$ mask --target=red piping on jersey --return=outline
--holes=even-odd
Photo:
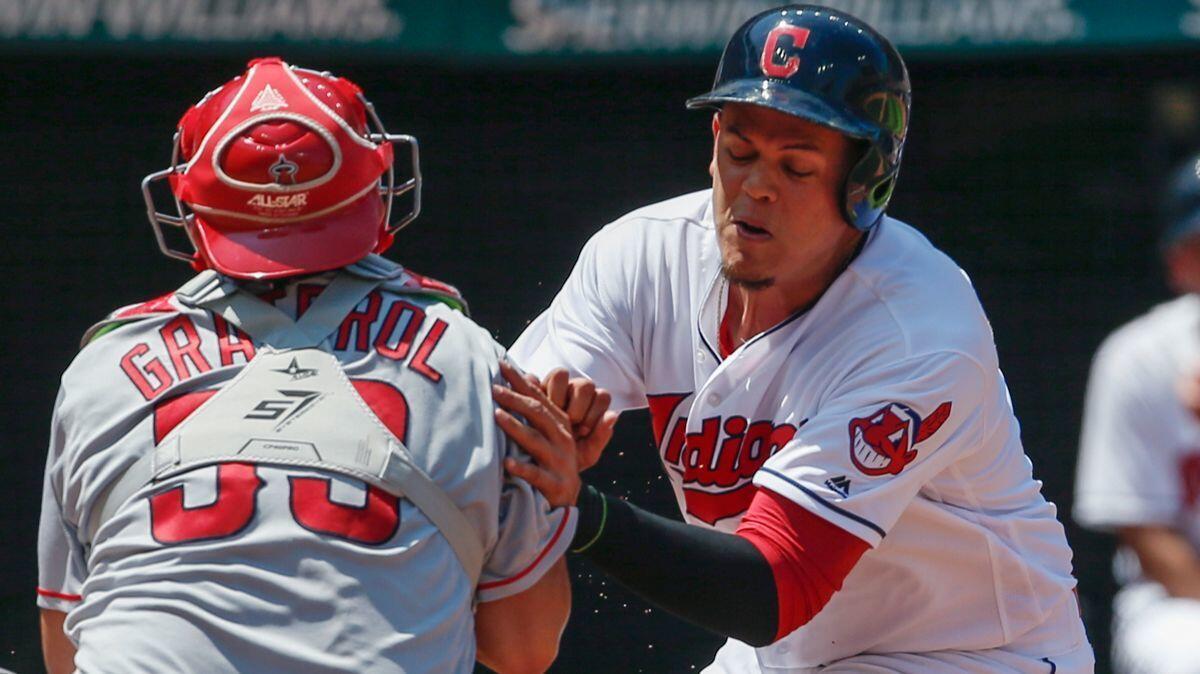
[[[82,601],[82,595],[62,593],[38,587],[36,589],[36,593],[41,596],[72,601]]]
[[[173,291],[144,302],[121,309],[116,312],[112,315],[112,319],[123,319],[135,316],[157,313],[171,312],[177,310],[169,303],[174,295]]]
[[[720,357],[723,359],[727,358],[736,348],[733,341],[729,307],[727,307],[719,325],[718,332],[718,349]]]
[[[777,588],[778,628],[774,641],[778,641],[809,621],[826,605],[834,593],[841,588],[845,578],[869,547],[867,543],[783,496],[761,487],[735,533],[750,541],[763,555],[771,566]]]
[[[571,512],[569,509],[563,516],[557,529],[550,540],[535,560],[519,573],[506,579],[479,584],[478,589],[485,590],[500,587],[515,582],[529,573],[538,565],[554,546],[557,541],[565,529],[567,522],[571,516]]]
[[[405,267],[405,271],[420,287],[437,291],[450,295],[461,301],[462,296],[457,288],[453,286],[433,278],[422,275]]]

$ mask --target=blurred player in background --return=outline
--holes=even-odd
[[[495,391],[500,405],[531,420],[530,428],[503,411],[497,417],[540,465],[510,465],[561,505],[579,504],[580,524],[572,546],[651,602],[730,638],[707,672],[1078,673],[1092,671],[1093,660],[1072,591],[1071,554],[1053,505],[1044,501],[1025,455],[986,317],[965,274],[916,230],[884,215],[897,175],[908,122],[910,86],[903,60],[886,38],[852,16],[816,6],[788,6],[756,15],[735,32],[722,56],[713,90],[688,102],[692,108],[713,108],[712,188],[645,207],[605,227],[588,242],[564,288],[511,349],[515,360],[544,379],[545,393],[512,375],[513,389]],[[596,460],[595,453],[577,454],[569,430],[585,435],[598,417],[587,416],[594,390],[576,405],[577,383],[555,368],[594,380],[620,410],[648,406],[661,458],[687,524],[665,520],[590,487],[581,491],[576,471]]]
[[[1161,247],[1167,282],[1178,296],[1114,331],[1097,351],[1091,371],[1084,414],[1074,516],[1083,526],[1116,532],[1121,547],[1113,568],[1122,587],[1114,602],[1113,649],[1114,665],[1127,674],[1191,674],[1200,671],[1200,651],[1195,640],[1200,631],[1200,154],[1180,167],[1169,183],[1162,210],[1165,225]]]
[[[552,662],[571,602],[562,553],[575,528],[573,510],[552,508],[527,483],[505,477],[500,463],[516,451],[496,426],[491,391],[504,350],[466,316],[457,291],[378,256],[419,209],[420,180],[415,138],[387,135],[356,84],[267,57],[201,100],[180,120],[172,168],[147,177],[145,188],[152,223],[165,253],[191,261],[200,274],[173,293],[117,311],[86,334],[83,348],[64,374],[54,413],[40,528],[38,598],[47,668],[59,672],[471,672],[477,659],[499,671],[542,671]],[[174,193],[178,215],[157,213],[152,185],[165,177]],[[163,235],[163,223],[184,228],[196,253],[173,250]],[[397,181],[392,152],[409,144],[413,176]],[[412,211],[393,220],[393,196],[408,193]]]

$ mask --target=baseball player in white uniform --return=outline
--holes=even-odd
[[[552,508],[529,484],[505,476],[501,463],[517,451],[495,424],[491,394],[505,352],[463,313],[465,304],[453,289],[378,256],[419,209],[419,172],[414,138],[386,134],[357,85],[267,57],[192,107],[180,122],[174,166],[146,179],[150,216],[166,252],[190,260],[201,273],[174,293],[119,310],[88,333],[81,351],[64,375],[53,418],[40,530],[38,595],[47,665],[51,672],[471,672],[477,659],[498,671],[542,671],[552,662],[571,602],[563,554],[577,524],[572,509]],[[149,185],[166,178],[182,208],[176,217],[156,212]],[[160,229],[163,223],[183,226],[196,248],[195,255],[169,249]],[[410,143],[413,178],[398,182],[393,172],[393,149]],[[414,196],[413,211],[391,219],[394,194]]]
[[[1127,674],[1187,674],[1200,671],[1200,655],[1193,638],[1200,628],[1200,294],[1200,159],[1198,155],[1187,162],[1173,175],[1163,210],[1167,226],[1161,242],[1168,282],[1180,296],[1158,306],[1109,335],[1095,356],[1089,381],[1083,425],[1074,518],[1084,526],[1117,533],[1121,546],[1113,568],[1122,587],[1114,602],[1113,643],[1114,665]]]
[[[593,236],[560,293],[511,348],[513,359],[539,377],[561,367],[609,392],[615,409],[649,407],[657,446],[687,525],[660,518],[592,488],[569,483],[570,470],[588,466],[569,443],[533,431],[502,410],[497,417],[541,466],[513,465],[558,504],[578,504],[580,523],[572,546],[649,601],[730,638],[706,672],[972,672],[1071,673],[1092,671],[1093,659],[1073,592],[1071,554],[1054,506],[1043,498],[1023,448],[987,320],[967,276],[915,229],[883,214],[901,161],[911,93],[903,61],[886,39],[854,17],[815,6],[789,6],[758,14],[736,31],[723,54],[713,91],[689,101],[690,107],[714,107],[713,188],[636,210]],[[513,391],[497,391],[500,406],[539,422],[579,423],[576,414],[562,420],[563,376],[554,373],[544,395],[514,378]]]

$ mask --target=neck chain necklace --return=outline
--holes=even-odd
[[[860,238],[851,252],[841,263],[832,277],[828,285],[810,301],[789,314],[784,320],[788,320],[810,310],[821,298],[828,289],[861,253],[870,234],[865,232]],[[727,278],[722,272],[721,280],[719,313],[721,317],[721,325],[726,323],[731,289]],[[729,340],[739,346],[752,339],[754,334],[747,338],[741,338],[736,335],[732,323],[728,327]]]

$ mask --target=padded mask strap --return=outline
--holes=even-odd
[[[357,276],[384,281],[402,278],[405,273],[404,267],[400,264],[376,254],[371,254],[344,269]]]
[[[273,305],[244,290],[231,280],[209,270],[195,277],[176,292],[176,298],[185,305],[205,308],[218,314],[263,344],[279,349],[302,348],[320,345],[341,323],[347,314],[375,289],[384,280],[339,272],[301,317],[296,321]]]

